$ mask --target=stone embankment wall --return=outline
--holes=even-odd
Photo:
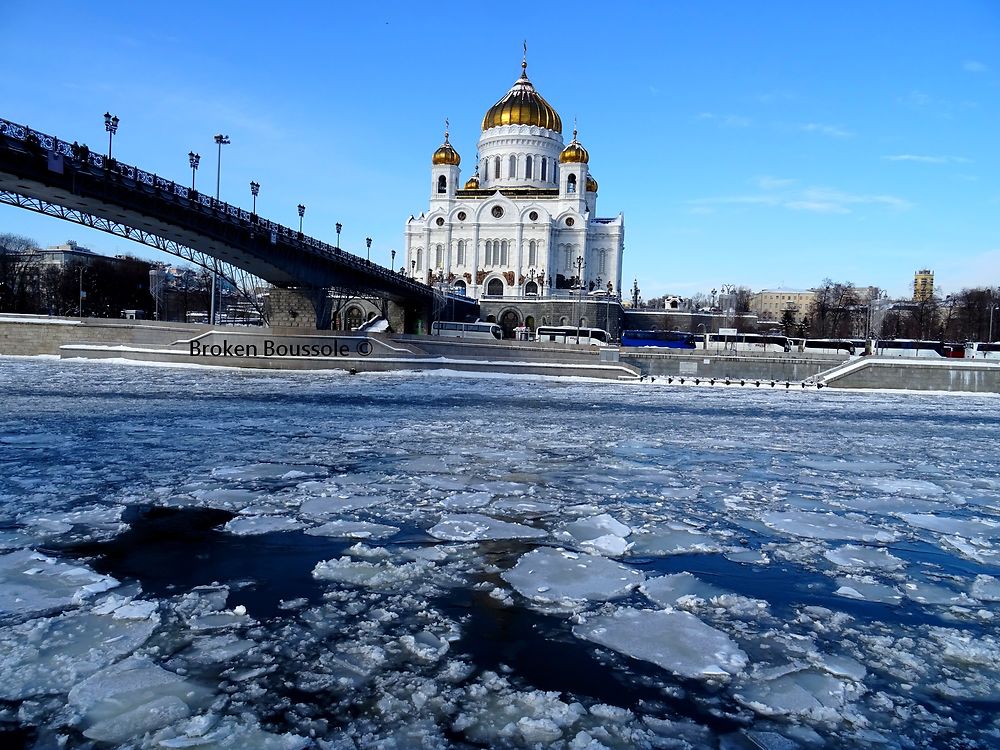
[[[0,355],[36,356],[41,355],[58,355],[60,345],[80,343],[143,346],[165,346],[180,339],[188,339],[210,329],[202,325],[145,321],[137,322],[101,319],[89,319],[49,318],[29,316],[7,317],[0,315]]]
[[[988,393],[1000,393],[1000,363],[994,363],[958,360],[941,362],[932,361],[879,359],[858,360],[855,366],[849,364],[830,373],[820,380],[832,388],[874,389],[899,388],[910,390],[954,391]]]
[[[799,382],[834,366],[842,360],[835,358],[822,358],[794,353],[754,354],[726,355],[709,351],[696,352],[658,353],[622,350],[621,361],[639,368],[642,374],[657,377],[677,377],[707,379],[739,378]]]

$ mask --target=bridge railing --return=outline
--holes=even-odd
[[[199,192],[150,172],[91,151],[88,147],[66,141],[19,124],[0,118],[0,136],[23,142],[26,146],[39,148],[59,158],[70,159],[77,169],[84,167],[104,174],[115,173],[127,180],[133,181],[171,199],[180,198],[213,212],[217,215],[269,233],[273,241],[280,239],[286,243],[305,247],[316,253],[339,261],[359,271],[378,276],[396,285],[410,288],[427,295],[427,286],[340,248],[302,234],[295,230]]]

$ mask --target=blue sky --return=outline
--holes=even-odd
[[[427,208],[431,154],[442,141],[444,118],[450,118],[452,142],[463,157],[463,179],[470,175],[483,112],[504,94],[520,73],[522,39],[528,39],[528,75],[565,122],[567,141],[574,116],[600,186],[598,213],[626,216],[625,280],[637,278],[644,296],[704,291],[729,283],[759,288],[807,288],[827,277],[907,295],[916,268],[931,267],[942,292],[1000,282],[1000,6],[996,0],[784,2],[701,1],[539,4],[263,3],[75,2],[5,3],[0,11],[0,117],[106,151],[103,113],[108,109],[122,120],[114,144],[115,157],[180,182],[189,181],[188,151],[201,152],[198,186],[214,190],[217,132],[232,137],[222,156],[222,199],[250,207],[249,181],[261,183],[258,213],[294,227],[297,203],[306,204],[305,231],[330,242],[340,220],[343,247],[360,252],[371,235],[373,259],[388,266],[390,249],[401,250],[405,219]],[[51,245],[72,238],[103,252],[157,256],[139,245],[26,211],[0,205],[0,227]]]

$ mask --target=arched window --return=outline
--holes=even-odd
[[[495,156],[494,165],[494,177],[499,180],[500,177],[500,158]]]
[[[459,240],[457,244],[457,258],[456,258],[458,266],[465,266],[465,254],[466,244],[464,240]]]
[[[441,244],[437,244],[435,250],[435,267],[440,269],[443,265],[443,247]]]
[[[533,179],[533,160],[531,155],[527,155],[525,161],[525,179]]]
[[[526,295],[538,295],[538,287],[537,283],[533,281],[530,281],[526,283],[524,291]]]
[[[504,292],[504,286],[502,281],[498,278],[494,278],[487,284],[487,295],[492,296],[502,296]]]
[[[541,157],[541,172],[540,177],[542,181],[547,181],[547,161],[548,161],[545,157]]]
[[[466,284],[464,280],[459,279],[454,282],[453,287],[454,292],[463,296],[467,296],[467,288]]]
[[[573,194],[571,193],[576,193],[577,185],[577,179],[575,174],[569,174],[567,182],[567,192]]]
[[[416,255],[416,270],[418,271],[422,270],[423,264],[423,256],[422,249],[418,248]]]
[[[509,170],[508,177],[512,179],[517,177],[517,160],[515,155],[511,155],[509,159]]]
[[[499,264],[506,267],[508,260],[508,242],[505,240],[500,243],[501,248],[500,253],[500,259]]]
[[[440,175],[438,179],[437,186],[437,191],[439,194],[443,194],[447,192],[447,187],[446,189],[447,181],[445,175]]]
[[[485,266],[491,266],[492,262],[493,244],[491,240],[487,240],[485,246]]]
[[[537,244],[535,240],[531,240],[529,243],[528,262],[528,266],[537,266]]]
[[[364,314],[361,308],[352,305],[346,312],[346,330],[352,330],[358,328],[364,321]]]

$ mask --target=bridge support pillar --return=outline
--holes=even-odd
[[[430,326],[432,319],[432,309],[430,305],[417,302],[403,303],[387,300],[387,317],[392,330],[399,333],[414,334],[429,334]]]
[[[330,307],[326,290],[320,288],[299,287],[295,288],[271,288],[266,307],[269,324],[273,327],[297,327],[316,330],[330,327]]]

